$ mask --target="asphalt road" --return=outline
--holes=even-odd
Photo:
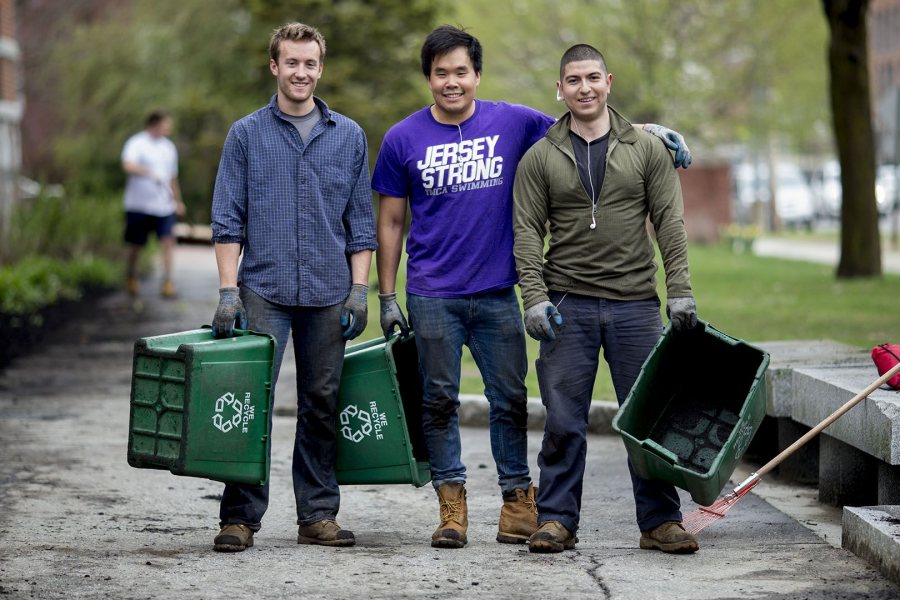
[[[500,501],[486,430],[466,428],[463,433],[464,459],[469,469],[470,543],[462,550],[433,550],[428,543],[439,513],[431,486],[344,486],[340,522],[357,533],[357,546],[343,549],[297,545],[290,465],[293,419],[276,416],[273,429],[272,502],[254,547],[238,555],[212,552],[221,483],[132,468],[126,462],[132,344],[139,337],[191,329],[209,320],[217,302],[215,268],[211,248],[180,247],[177,257],[176,280],[181,297],[168,303],[157,298],[158,280],[146,281],[144,299],[138,306],[122,294],[106,296],[93,312],[62,327],[40,351],[15,361],[0,377],[0,596],[16,598],[212,598],[216,597],[393,598],[666,598],[900,598],[900,590],[858,557],[825,541],[805,526],[751,492],[721,520],[700,533],[701,551],[682,557],[639,549],[624,448],[618,436],[590,437],[580,540],[576,550],[556,555],[532,555],[524,548],[494,542]],[[539,447],[540,431],[530,433],[532,463]]]

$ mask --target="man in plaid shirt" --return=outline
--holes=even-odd
[[[270,69],[277,81],[277,91],[268,105],[234,123],[224,144],[212,204],[212,226],[220,284],[220,300],[212,323],[215,337],[232,337],[235,325],[272,334],[277,340],[274,381],[279,372],[285,346],[292,332],[298,377],[298,412],[292,472],[299,526],[298,543],[337,546],[354,545],[354,534],[335,523],[340,500],[334,469],[336,441],[334,423],[345,341],[357,337],[366,326],[368,278],[372,252],[376,247],[365,134],[355,122],[335,112],[313,94],[323,71],[326,41],[314,27],[292,22],[275,30],[270,41]],[[242,551],[251,546],[268,504],[268,486],[226,484],[220,508],[221,531],[213,543],[216,551]]]

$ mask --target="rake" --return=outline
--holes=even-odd
[[[708,507],[700,507],[685,516],[682,525],[688,533],[695,534],[714,522],[724,518],[726,513],[748,492],[760,482],[762,477],[781,463],[790,455],[855,406],[900,371],[900,363],[898,363],[863,390],[779,454],[755,472],[749,476],[729,493]]]

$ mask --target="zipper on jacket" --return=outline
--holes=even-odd
[[[596,217],[594,210],[595,203],[589,192],[585,186],[578,172],[578,165],[577,160],[574,155],[574,149],[573,153],[569,153],[566,148],[549,138],[547,138],[556,148],[571,159],[575,166],[576,175],[586,196],[588,197],[592,207],[592,217]],[[609,165],[609,158],[614,147],[618,142],[618,138],[610,135],[606,156],[606,164]],[[599,206],[602,195],[602,186],[605,184],[606,178],[604,173],[604,178],[597,196],[596,205]],[[591,165],[587,165],[588,170]]]
[[[578,169],[577,159],[575,158],[574,153],[570,153],[561,145],[557,144],[554,140],[547,138],[556,148],[571,159],[575,167],[576,176],[582,188],[585,192],[585,194],[592,206],[593,211],[594,200],[590,197],[590,193],[584,185],[584,183],[581,179]],[[602,185],[601,190],[602,192]],[[599,194],[598,199],[599,201]]]

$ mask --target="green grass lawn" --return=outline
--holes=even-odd
[[[782,340],[806,340],[829,339],[866,348],[889,341],[895,343],[900,339],[900,275],[886,275],[878,280],[839,281],[834,278],[834,267],[734,253],[723,246],[690,245],[689,255],[693,286],[699,316],[727,334],[751,342]],[[462,360],[461,393],[483,393],[483,385],[474,361],[466,349]],[[370,320],[361,340],[381,336],[378,315],[377,278],[373,265],[370,281]],[[614,400],[614,393],[605,364],[602,360],[593,395],[595,399]],[[526,382],[530,396],[539,396],[533,365],[538,353],[538,343],[528,337],[529,371]],[[398,282],[400,302],[405,307],[405,263],[401,266]],[[665,306],[665,287],[660,280],[660,296]]]

